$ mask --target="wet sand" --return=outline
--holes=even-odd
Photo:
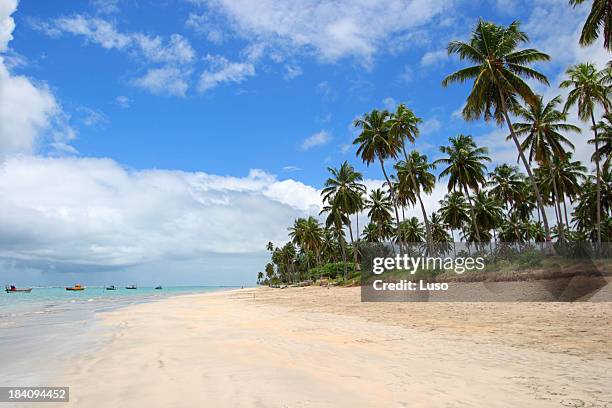
[[[91,354],[72,359],[56,383],[71,386],[71,401],[68,406],[85,407],[503,407],[612,407],[612,304],[602,303],[360,303],[359,288],[330,288],[310,287],[279,290],[263,288],[199,295],[180,296],[100,314],[99,318],[105,328],[100,347]]]

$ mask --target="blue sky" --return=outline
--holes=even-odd
[[[15,199],[3,210],[20,223],[0,222],[8,244],[0,256],[0,269],[12,277],[43,275],[55,282],[61,274],[85,269],[139,278],[144,265],[177,262],[181,283],[249,281],[259,267],[245,268],[247,257],[262,260],[261,249],[267,240],[281,241],[293,217],[318,213],[318,192],[327,176],[326,166],[337,166],[346,158],[363,171],[371,186],[381,178],[379,167],[366,168],[354,157],[352,120],[373,108],[394,108],[399,101],[407,104],[424,120],[417,147],[433,159],[448,136],[470,133],[490,149],[495,162],[515,159],[514,149],[503,140],[504,131],[484,122],[465,123],[458,114],[467,93],[467,86],[440,87],[442,78],[462,65],[444,51],[450,39],[465,39],[479,17],[506,24],[518,18],[532,39],[532,46],[550,53],[554,61],[537,67],[548,75],[554,88],[538,88],[547,98],[562,93],[555,88],[568,64],[588,59],[601,64],[610,58],[599,44],[584,50],[576,41],[587,8],[574,10],[563,0],[508,1],[410,0],[327,2],[315,1],[143,0],[35,1],[0,0],[0,45],[4,107],[0,109],[0,158],[4,163],[0,192]],[[204,279],[195,265],[228,253],[243,256],[240,266],[231,267],[232,280],[209,277],[221,264],[210,265]],[[587,157],[589,148],[578,140],[577,156]],[[427,199],[433,211],[442,191]],[[161,267],[153,268],[157,277],[165,276]],[[245,231],[233,224],[253,224]],[[158,222],[169,230],[160,235]]]

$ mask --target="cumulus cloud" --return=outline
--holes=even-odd
[[[310,136],[303,140],[301,144],[301,150],[307,150],[328,144],[331,140],[331,134],[327,131],[323,130]]]
[[[302,1],[297,8],[295,2],[287,0],[264,0],[255,2],[247,0],[207,0],[198,3],[206,6],[208,13],[221,15],[229,22],[235,33],[251,41],[263,42],[285,53],[301,51],[313,54],[323,61],[334,61],[346,57],[357,57],[363,64],[368,64],[379,50],[396,43],[398,38],[409,38],[411,33],[426,25],[453,4],[443,0],[408,0],[356,1],[343,0],[332,3],[310,0]]]
[[[12,13],[16,10],[17,6],[17,0],[6,0],[0,3],[0,52],[4,52],[8,49],[8,44],[12,39],[12,33],[15,27],[14,19],[11,17]]]
[[[263,251],[268,240],[281,242],[286,238],[286,226],[297,216],[318,213],[320,206],[319,191],[295,180],[279,180],[274,176],[259,170],[252,170],[247,177],[228,177],[168,170],[129,171],[110,159],[76,158],[48,158],[29,156],[8,158],[0,170],[0,194],[5,198],[0,203],[0,212],[3,220],[0,224],[0,258],[19,262],[53,265],[58,269],[82,266],[98,269],[121,268],[155,261],[182,258],[191,259],[205,256],[210,253],[235,254]]]
[[[255,75],[255,70],[254,65],[250,62],[231,62],[222,56],[214,55],[209,55],[205,58],[210,66],[201,74],[198,86],[198,90],[203,93],[208,91],[224,83],[241,83],[248,78]]]
[[[9,50],[8,45],[12,38],[12,33],[15,27],[14,21],[11,16],[16,10],[17,2],[10,0],[0,1],[0,161],[7,155],[19,153],[32,153],[38,148],[42,137],[49,136],[52,147],[59,151],[65,152],[74,151],[69,142],[75,138],[75,132],[67,123],[67,118],[48,86],[43,83],[36,82],[25,76],[12,74],[5,63],[4,57]]]

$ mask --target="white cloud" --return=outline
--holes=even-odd
[[[119,0],[91,0],[91,3],[98,13],[109,14],[117,13],[119,10],[119,5],[118,7]]]
[[[0,6],[0,161],[7,155],[22,153],[31,153],[37,150],[44,136],[48,136],[52,147],[59,151],[66,152],[73,149],[68,144],[75,136],[74,130],[67,125],[67,118],[48,86],[43,83],[37,83],[27,77],[20,75],[13,75],[5,64],[4,56],[12,36],[12,32],[15,26],[11,15],[16,9],[17,1],[1,1]]]
[[[310,136],[303,140],[301,147],[304,150],[308,150],[317,147],[325,145],[331,141],[331,134],[324,130],[316,133]]]
[[[117,105],[123,108],[127,108],[129,107],[131,102],[129,98],[126,96],[122,95],[115,97],[115,103],[116,101]]]
[[[284,166],[282,169],[283,172],[291,172],[300,171],[301,169],[301,168],[296,166],[288,165],[289,166]]]
[[[195,56],[195,52],[188,40],[178,34],[172,34],[166,41],[159,36],[152,36],[138,32],[130,33],[123,33],[117,30],[114,24],[101,18],[78,15],[67,17],[61,17],[50,22],[35,24],[34,27],[51,36],[63,32],[83,36],[89,41],[99,45],[106,49],[115,49],[136,52],[141,56],[152,62],[177,63],[185,64],[191,62]]]
[[[193,30],[198,34],[205,36],[207,40],[215,44],[222,44],[224,41],[226,36],[223,31],[222,27],[211,18],[211,15],[205,14],[190,13],[185,24],[187,27]]]
[[[434,118],[436,117],[425,120],[419,127],[421,135],[426,135],[432,133],[434,133],[439,130],[442,126],[441,122],[436,118]]]
[[[12,13],[16,10],[17,6],[17,0],[5,0],[0,3],[0,52],[4,52],[8,49],[8,44],[12,39],[12,33],[15,27],[14,19],[11,17]]]
[[[198,91],[204,93],[224,83],[240,83],[250,77],[255,75],[255,69],[253,64],[249,62],[230,62],[225,57],[219,56],[207,55],[206,60],[209,64],[209,68],[202,73],[198,85]]]
[[[445,50],[439,50],[435,51],[426,52],[421,59],[421,66],[429,66],[433,65],[438,64],[447,60],[448,60],[448,52]]]
[[[106,49],[115,49],[129,54],[148,64],[160,64],[161,66],[149,66],[145,76],[133,79],[130,83],[156,94],[181,96],[185,95],[189,86],[191,72],[196,53],[187,39],[179,34],[171,34],[167,39],[138,32],[120,32],[114,24],[104,19],[77,14],[69,17],[61,17],[49,22],[41,22],[34,20],[31,24],[33,28],[37,29],[50,36],[55,37],[65,33],[82,36],[89,42],[97,44]]]
[[[286,72],[284,76],[285,79],[293,79],[301,75],[302,75],[303,71],[302,71],[301,67],[300,67],[296,65],[292,65],[286,64],[285,67]]]
[[[409,65],[405,65],[402,71],[399,76],[399,79],[404,83],[409,83],[413,81],[414,77],[414,71]]]
[[[83,124],[89,127],[95,126],[99,124],[103,124],[108,122],[108,119],[104,113],[98,110],[86,107],[78,107],[77,110],[81,116],[81,120]]]
[[[285,53],[302,52],[311,53],[320,59],[326,61],[334,61],[346,57],[357,57],[361,63],[368,65],[379,50],[396,44],[398,38],[409,38],[411,33],[425,26],[451,6],[452,2],[441,0],[404,0],[358,1],[342,0],[332,3],[310,0],[303,1],[297,6],[295,2],[288,0],[264,0],[255,2],[247,0],[209,0],[200,4],[207,4],[209,13],[216,13],[226,18],[236,33],[250,41],[263,42]]]
[[[391,97],[387,97],[382,100],[384,108],[390,111],[392,111],[396,109],[397,103],[395,99]]]
[[[207,174],[165,170],[129,171],[110,159],[76,158],[49,158],[20,156],[9,158],[0,170],[0,213],[4,214],[0,223],[0,258],[26,264],[41,264],[61,270],[75,268],[112,269],[161,260],[205,258],[210,253],[244,253],[263,251],[268,240],[286,241],[286,228],[295,217],[319,213],[320,191],[293,180],[279,180],[272,175],[258,170],[251,171],[247,177],[226,177]]]
[[[162,95],[183,96],[186,94],[189,84],[190,71],[186,71],[175,67],[165,67],[161,68],[155,68],[148,70],[144,76],[135,79],[131,82],[133,85],[147,90],[154,94]]]

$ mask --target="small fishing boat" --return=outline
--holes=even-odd
[[[130,286],[126,286],[125,289],[129,289],[133,290],[137,289],[137,286],[135,285],[128,285]]]
[[[32,289],[33,288],[18,288],[13,285],[6,285],[5,287],[5,291],[8,293],[30,293]]]
[[[80,284],[75,284],[74,286],[70,287],[68,287],[64,288],[68,291],[81,291],[85,290],[85,287]]]
[[[116,290],[116,287],[114,285],[111,285],[104,288],[107,290]]]
[[[156,286],[155,289],[158,290],[162,290],[163,288],[161,285],[160,286]]]

